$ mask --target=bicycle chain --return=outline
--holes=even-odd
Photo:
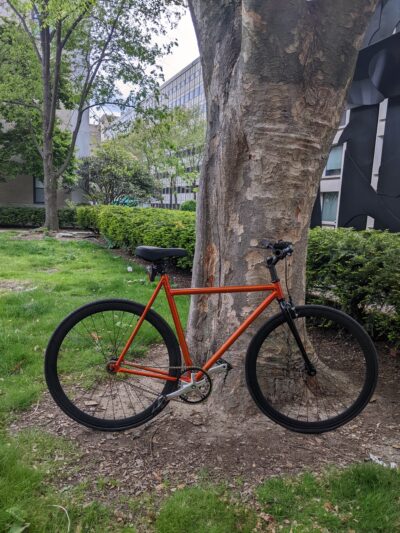
[[[169,369],[180,370],[180,375],[184,374],[184,373],[192,368],[198,368],[196,367],[190,367],[174,366],[167,365],[163,366],[151,367],[157,369]],[[135,387],[139,389],[152,395],[156,396],[156,401],[158,397],[158,399],[162,400],[163,396],[145,388],[141,385],[136,384]],[[167,401],[171,402],[172,401],[179,402],[186,401],[181,398],[177,397],[176,399],[172,398]],[[229,370],[231,370],[231,366],[225,374],[224,379],[224,383],[225,383]],[[199,366],[199,371],[202,371]],[[178,381],[180,376],[177,376]],[[133,386],[130,382],[129,385]],[[188,403],[193,403],[191,402],[185,402]]]
[[[180,374],[181,375],[187,371],[194,367],[171,366],[156,366],[158,367],[153,367],[151,368],[158,369],[178,369],[181,371]],[[157,399],[161,400],[165,397],[164,396],[160,394],[145,388],[141,385],[139,385],[135,384],[134,386],[140,390],[141,390],[155,396],[155,401],[157,401]],[[180,402],[185,401],[178,397],[176,398],[172,398],[167,401],[169,402]],[[133,386],[132,384],[128,382],[129,386]],[[177,376],[177,380],[179,380],[179,376]],[[189,403],[191,402],[187,402],[185,403]]]

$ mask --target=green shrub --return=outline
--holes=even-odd
[[[362,323],[374,338],[386,338],[400,346],[400,234],[384,232],[374,230],[358,231],[342,228],[335,230],[316,228],[310,231],[307,267],[307,289],[310,300],[338,306]]]
[[[139,245],[147,245],[165,247],[181,247],[188,251],[189,256],[178,260],[177,265],[183,268],[190,268],[193,260],[195,241],[195,217],[194,213],[148,208],[134,208],[114,206],[105,206],[100,209],[97,220],[99,231],[107,240],[111,246],[125,248],[132,252]]]
[[[98,233],[99,229],[99,223],[98,219],[101,207],[103,206],[78,206],[76,209],[76,219],[78,227],[84,229],[89,229]]]
[[[44,224],[45,217],[44,208],[13,207],[0,207],[0,226],[11,227],[38,227]]]
[[[0,207],[0,227],[39,227],[43,225],[45,221],[45,211],[44,207]],[[61,228],[73,228],[77,226],[76,215],[76,210],[73,208],[63,208],[58,211]]]
[[[180,210],[183,211],[188,211],[195,212],[196,210],[196,201],[194,200],[187,200],[180,205]]]
[[[78,227],[77,220],[77,215],[76,208],[63,208],[58,210],[60,228],[74,228]]]

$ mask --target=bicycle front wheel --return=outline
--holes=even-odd
[[[378,371],[377,355],[374,345],[365,330],[353,319],[344,313],[332,308],[314,305],[297,307],[294,322],[307,353],[316,370],[315,376],[310,376],[306,369],[304,360],[284,315],[280,314],[273,317],[260,329],[250,343],[246,359],[246,379],[249,390],[254,400],[263,413],[279,424],[291,430],[306,433],[319,433],[335,429],[348,422],[360,413],[367,404],[376,386]]]
[[[124,300],[102,300],[85,305],[72,313],[58,326],[49,342],[45,358],[45,376],[50,393],[61,409],[69,416],[85,426],[106,431],[118,431],[138,426],[148,421],[160,412],[167,403],[162,396],[174,391],[178,382],[134,374],[109,372],[109,365],[116,361],[144,310],[141,304]],[[173,377],[178,376],[181,362],[179,345],[173,332],[166,322],[151,309],[146,317],[125,357],[123,366],[133,369],[136,365],[158,369]]]

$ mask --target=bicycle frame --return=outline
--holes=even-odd
[[[177,296],[211,294],[254,292],[271,292],[231,335],[223,344],[203,365],[202,370],[206,371],[210,369],[265,309],[275,300],[284,300],[284,295],[279,281],[264,285],[240,286],[213,287],[178,289],[172,289],[170,285],[168,275],[163,274],[142,314],[117,360],[113,365],[113,371],[118,372],[150,377],[168,381],[175,381],[179,378],[169,375],[168,372],[130,362],[124,362],[125,357],[147,314],[162,288],[164,288],[184,360],[187,367],[193,366],[183,328],[174,298]],[[131,368],[126,368],[122,364]]]

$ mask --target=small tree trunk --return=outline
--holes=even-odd
[[[42,63],[43,103],[43,168],[44,180],[45,210],[46,214],[45,221],[45,227],[51,231],[58,231],[59,227],[57,197],[57,189],[58,181],[55,173],[53,157],[53,138],[55,118],[55,104],[53,101],[53,96],[51,84],[51,40],[49,27],[43,27],[41,31]]]
[[[208,126],[197,204],[197,237],[193,274],[193,286],[262,284],[268,282],[268,273],[264,265],[266,254],[253,246],[262,238],[290,240],[295,244],[295,253],[289,265],[289,282],[296,304],[304,301],[307,238],[312,210],[325,161],[339,122],[359,47],[368,21],[378,0],[301,1],[259,0],[189,0],[200,49],[207,102]],[[239,295],[201,296],[192,299],[189,321],[189,338],[192,350],[200,359],[214,351],[256,306],[262,296],[254,293]],[[229,405],[237,409],[243,397],[239,390],[244,378],[239,374],[231,396],[235,401]],[[241,354],[249,339],[248,333],[236,345],[236,350]]]
[[[51,231],[58,231],[59,227],[57,197],[58,181],[54,174],[54,171],[52,153],[51,140],[45,140],[43,163],[44,175],[45,214],[45,222],[44,227]]]
[[[172,209],[173,199],[173,181],[172,177],[170,177],[169,184],[170,191],[169,194],[169,208]]]
[[[175,202],[174,207],[176,210],[178,203],[178,198],[177,191],[176,178],[174,178],[174,200]]]

